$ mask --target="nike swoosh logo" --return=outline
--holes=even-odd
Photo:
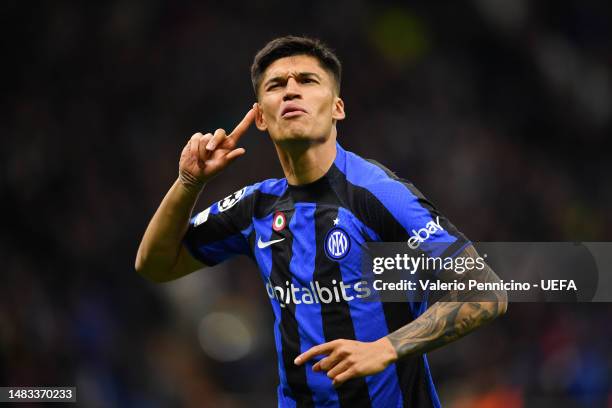
[[[261,238],[260,236],[257,245],[259,249],[263,249],[271,245],[282,241],[286,239],[284,238],[278,239],[264,242],[264,241],[261,240]]]

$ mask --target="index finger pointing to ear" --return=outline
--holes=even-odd
[[[255,117],[255,109],[251,108],[242,120],[228,136],[234,138],[237,142],[241,136],[245,133],[252,123]]]
[[[305,362],[309,360],[315,356],[322,354],[327,354],[334,349],[334,345],[330,342],[324,343],[313,347],[308,350],[297,357],[294,361],[295,365],[300,365]]]

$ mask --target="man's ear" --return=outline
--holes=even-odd
[[[255,123],[257,128],[261,131],[266,131],[267,129],[267,125],[263,116],[263,112],[259,103],[256,103],[256,110]]]
[[[343,120],[346,116],[344,109],[344,104],[343,100],[339,97],[335,97],[335,98],[332,115],[332,119],[337,120]]]

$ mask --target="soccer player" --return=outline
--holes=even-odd
[[[384,302],[367,299],[371,292],[364,283],[360,265],[364,243],[409,241],[418,244],[441,243],[443,256],[478,256],[471,244],[416,188],[381,165],[343,149],[337,141],[336,122],[345,118],[344,102],[340,97],[341,65],[334,53],[318,40],[291,36],[274,39],[256,54],[250,73],[257,101],[231,133],[218,129],[213,133],[194,133],[180,155],[178,176],[147,227],[136,257],[136,271],[155,282],[167,282],[242,253],[252,258],[259,267],[275,314],[274,330],[279,368],[278,406],[283,407],[427,407],[440,405],[424,353],[453,341],[506,312],[506,293],[498,293],[492,301],[440,301],[428,307],[427,302]],[[267,131],[275,147],[285,178],[265,180],[238,190],[191,218],[193,208],[206,183],[246,152],[237,143],[253,122],[260,131]],[[487,266],[482,279],[495,280],[496,276]],[[429,225],[427,233],[414,240],[414,233]]]

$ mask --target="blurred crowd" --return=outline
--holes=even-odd
[[[179,152],[193,132],[233,128],[254,101],[248,70],[255,52],[273,37],[288,34],[318,36],[336,50],[344,66],[342,92],[348,118],[338,126],[339,142],[347,149],[380,162],[413,183],[473,241],[612,241],[612,227],[609,152],[605,147],[612,130],[612,6],[607,2],[576,1],[474,0],[466,2],[312,1],[221,2],[119,0],[103,2],[6,3],[3,8],[5,90],[2,94],[1,184],[5,218],[0,238],[0,253],[4,265],[0,290],[0,385],[75,385],[80,407],[266,407],[276,405],[277,365],[272,336],[272,313],[257,269],[242,258],[161,286],[149,283],[135,273],[133,263],[139,241],[151,215],[176,177]],[[490,326],[428,356],[444,407],[612,407],[612,333],[610,304],[529,304],[511,304],[508,313]],[[198,210],[246,185],[282,173],[269,137],[252,128],[242,140],[247,154],[204,189]]]

